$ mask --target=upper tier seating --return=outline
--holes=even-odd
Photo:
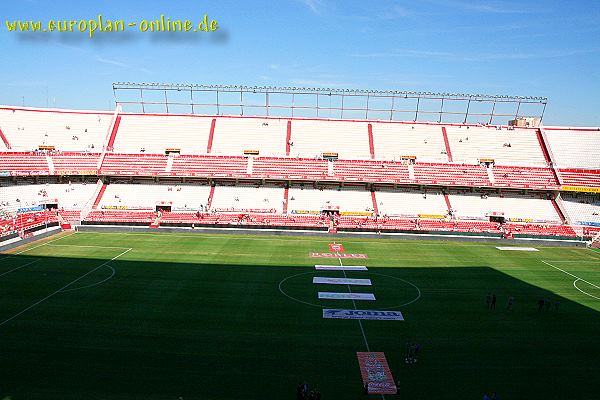
[[[361,160],[338,160],[334,162],[334,179],[342,181],[388,182],[405,183],[411,183],[409,176],[408,166],[398,162],[389,162]]]
[[[593,187],[600,187],[600,170],[592,170],[570,169],[560,169],[560,174],[563,180],[564,185],[580,186]]]
[[[243,155],[244,150],[258,150],[261,156],[280,156],[285,155],[286,149],[286,144],[287,120],[271,119],[245,118],[218,118],[215,127],[211,153],[221,155]]]
[[[448,161],[448,158],[440,125],[384,123],[372,123],[375,159],[399,160],[403,156],[416,156],[418,162],[437,162],[444,163]]]
[[[106,153],[101,169],[101,174],[112,175],[128,175],[151,176],[164,174],[167,166],[167,156],[156,154],[139,154],[135,155]]]
[[[338,152],[339,158],[348,159],[371,159],[370,155],[368,133],[368,124],[364,122],[348,122],[313,120],[294,120],[292,123],[292,128],[290,156],[312,158],[319,156],[324,152]],[[285,146],[282,153],[285,154]]]
[[[549,143],[550,150],[554,157],[554,161],[559,168],[567,168],[574,167],[600,170],[600,131],[555,130],[553,129],[546,129],[544,131]]]
[[[263,186],[258,187],[254,186],[216,186],[214,192],[212,202],[211,209],[220,212],[262,212],[277,213],[281,214],[283,212],[284,190],[283,188]]]
[[[526,167],[498,166],[493,166],[493,172],[495,181],[494,186],[518,187],[525,188],[542,188],[555,189],[559,186],[553,173],[550,168]]]
[[[517,219],[537,221],[548,221],[558,223],[562,221],[557,213],[551,201],[532,196],[521,196],[513,194],[502,196],[495,194],[490,194],[486,197],[479,194],[450,194],[449,197],[454,216],[458,219],[488,219],[488,214],[495,213],[499,213],[507,219]]]
[[[308,159],[280,158],[259,157],[253,160],[253,167],[252,176],[256,178],[285,179],[296,179],[321,180],[327,178],[328,165],[327,161],[322,160]]]
[[[128,208],[132,210],[139,209],[155,210],[156,205],[170,205],[174,209],[199,210],[207,204],[210,191],[210,186],[188,185],[161,185],[137,184],[133,185],[127,184],[109,184],[97,208],[99,209],[117,207],[121,207]]]
[[[362,190],[354,190],[348,189],[338,190],[329,188],[321,190],[315,189],[311,186],[302,188],[297,186],[294,186],[289,189],[288,200],[288,213],[319,212],[325,207],[339,207],[340,212],[363,213],[372,211],[373,207],[372,200],[369,192]]]
[[[78,153],[59,153],[51,156],[56,175],[84,175],[97,174],[98,165],[100,154]]]
[[[111,113],[81,112],[59,112],[44,110],[10,109],[0,109],[0,128],[10,143],[13,151],[18,151],[22,150],[26,151],[38,149],[40,145],[55,146],[56,150],[71,151],[102,151],[102,147],[114,114]]]
[[[114,144],[114,151],[124,153],[138,153],[143,152],[151,154],[164,154],[166,148],[175,148],[180,149],[182,154],[206,154],[212,118],[208,117],[186,116],[140,115],[122,114],[121,120]]]
[[[171,171],[164,174],[174,176],[192,176],[215,177],[242,177],[247,176],[247,159],[241,156],[228,157],[226,156],[201,156],[181,155],[173,158],[173,163]]]
[[[582,224],[596,224],[600,225],[600,197],[596,195],[580,193],[568,194],[564,192],[561,196],[563,205],[567,214],[571,219],[573,223]]]
[[[39,153],[29,152],[10,152],[8,153],[0,153],[0,171],[4,175],[7,173],[13,176],[46,175],[50,174],[48,162],[45,155]]]
[[[498,130],[494,127],[482,127],[464,126],[458,127],[450,126],[446,128],[449,142],[454,162],[462,162],[476,164],[480,158],[489,158],[494,159],[496,164],[501,165],[546,166],[546,161],[535,130],[531,129]]]
[[[415,177],[417,181],[421,183],[447,185],[491,186],[488,176],[486,168],[477,165],[455,164],[437,164],[419,163],[414,166]]]

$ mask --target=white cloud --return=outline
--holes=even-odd
[[[300,2],[310,9],[313,13],[320,14],[324,5],[323,0],[299,0]]]

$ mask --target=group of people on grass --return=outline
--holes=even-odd
[[[309,383],[303,382],[305,383],[299,383],[297,386],[297,400],[320,400],[321,398],[321,394],[319,390],[313,389],[311,390],[308,384]]]
[[[537,303],[538,307],[538,312],[542,312],[544,310],[549,311],[553,304],[553,310],[557,312],[560,306],[560,302],[557,298],[554,302],[547,298],[540,298]],[[496,310],[497,297],[495,293],[488,292],[486,296],[486,308],[490,310]],[[507,302],[507,310],[512,310],[514,306],[515,300],[514,296],[509,296]]]

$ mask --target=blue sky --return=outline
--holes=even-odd
[[[111,83],[116,81],[186,83],[208,83],[411,90],[543,96],[549,97],[545,124],[600,126],[600,2],[596,0],[469,1],[465,0],[364,0],[194,1],[190,0],[152,1],[89,0],[77,2],[70,0],[23,0],[4,2],[1,13],[0,44],[3,56],[0,65],[0,104],[16,105],[39,106],[102,109],[113,108]],[[101,13],[105,18],[131,20],[154,19],[160,15],[198,20],[206,13],[219,22],[219,34],[152,34],[133,31],[127,34],[98,34],[92,39],[78,33],[18,34],[7,32],[5,21],[16,19],[90,19]]]

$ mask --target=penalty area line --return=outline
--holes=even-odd
[[[78,232],[75,232],[68,234],[41,244],[31,247],[15,253],[6,254],[5,256],[0,259],[4,259],[16,256],[17,255],[33,250],[40,247],[49,245],[49,244],[66,238],[76,234]]]
[[[568,275],[569,275],[577,280],[579,280],[588,284],[598,289],[600,289],[600,286],[598,286],[575,275],[571,273],[553,265],[550,263],[543,260],[539,260],[543,263],[564,273]]]
[[[133,249],[129,248],[118,255],[91,270],[84,274],[52,293],[47,296],[36,302],[9,318],[0,323],[0,327],[11,321],[16,318],[45,301],[49,299],[59,293],[63,291],[70,286],[75,283],[79,281],[90,274],[107,265],[111,262],[124,255]]]

